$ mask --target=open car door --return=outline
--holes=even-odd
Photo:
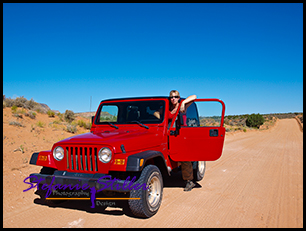
[[[221,157],[225,135],[225,129],[223,126],[224,122],[225,106],[224,102],[218,99],[196,99],[187,109],[184,114],[178,111],[174,117],[177,120],[173,120],[168,130],[169,142],[169,150],[170,158],[175,161],[214,161]]]

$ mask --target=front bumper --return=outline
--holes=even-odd
[[[90,188],[94,187],[97,191],[100,190],[122,192],[130,192],[134,184],[133,180],[128,181],[128,179],[124,180],[114,179],[109,175],[98,173],[94,174],[82,173],[78,173],[63,171],[55,171],[53,175],[42,174],[36,173],[30,174],[30,182],[34,184],[38,182],[38,180],[41,185],[45,184],[49,185],[52,184],[51,186],[58,184],[63,185],[71,185],[71,187],[76,186],[81,187],[87,184]]]

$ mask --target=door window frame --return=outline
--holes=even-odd
[[[222,107],[221,117],[220,126],[215,126],[218,127],[223,127],[224,125],[225,107],[225,105],[223,101],[219,99],[211,98],[207,98],[209,99],[196,99],[192,102],[204,102],[202,101],[211,102],[217,102],[221,103]],[[173,126],[176,121],[180,110],[179,109],[182,103],[182,100],[179,105],[178,109],[175,114],[173,118],[170,126],[167,132],[167,133],[169,136],[171,131],[175,131],[177,128],[177,126],[173,127]],[[183,128],[196,128],[198,127],[193,127],[183,126]]]

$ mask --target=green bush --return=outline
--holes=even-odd
[[[68,124],[66,127],[66,131],[72,133],[76,133],[77,131],[76,125],[72,125]]]
[[[249,127],[255,127],[259,128],[264,122],[265,121],[263,116],[258,113],[259,114],[252,114],[247,117],[246,124]]]
[[[87,126],[86,125],[86,122],[82,120],[78,120],[78,123],[77,121],[78,126],[83,127]]]
[[[25,108],[29,109],[30,110],[34,109],[35,106],[39,107],[40,105],[32,99],[26,102],[25,103]]]
[[[12,107],[14,104],[14,100],[10,98],[5,98],[4,100],[6,108],[7,107]]]
[[[25,107],[25,104],[27,101],[26,97],[25,99],[24,96],[20,96],[22,97],[17,97],[14,102],[14,106],[15,105],[18,107]]]
[[[35,105],[37,106],[34,106],[33,110],[37,112],[38,113],[43,113],[42,109],[40,105]]]
[[[54,119],[53,124],[61,124],[61,121],[57,120],[55,120]]]
[[[70,123],[75,119],[75,115],[73,111],[69,110],[66,110],[64,114],[64,117],[65,121],[69,122]]]
[[[57,113],[58,118],[59,116],[60,121],[64,121],[63,116],[63,114],[59,112],[60,113]]]
[[[16,113],[18,107],[15,105],[14,105],[11,107],[12,113]]]
[[[50,110],[49,109],[47,113],[49,117],[55,117],[55,112],[54,112]]]
[[[10,125],[18,126],[19,127],[26,127],[17,121],[10,121],[9,124]]]
[[[18,97],[16,99],[6,98],[4,94],[3,96],[3,108],[8,107],[13,107],[13,106],[26,109],[35,111],[41,113],[46,113],[46,109],[40,104],[36,102],[32,99],[31,100],[27,100],[24,96]]]
[[[38,121],[36,124],[37,126],[42,128],[46,125],[41,121]]]
[[[86,129],[90,130],[92,125],[90,122],[86,123],[86,122],[82,120],[78,120],[77,124],[79,125],[77,126],[84,127]]]
[[[26,113],[25,112],[25,116],[27,116],[31,118],[31,119],[35,119],[36,117],[36,113],[34,111],[30,111]]]
[[[90,130],[92,125],[92,124],[93,123],[89,122],[85,124],[87,125],[83,128]]]
[[[18,118],[22,118],[24,117],[20,114],[16,113],[12,115],[16,117]]]

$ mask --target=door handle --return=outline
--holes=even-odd
[[[218,135],[218,129],[210,129],[209,132],[211,137],[217,137]]]

